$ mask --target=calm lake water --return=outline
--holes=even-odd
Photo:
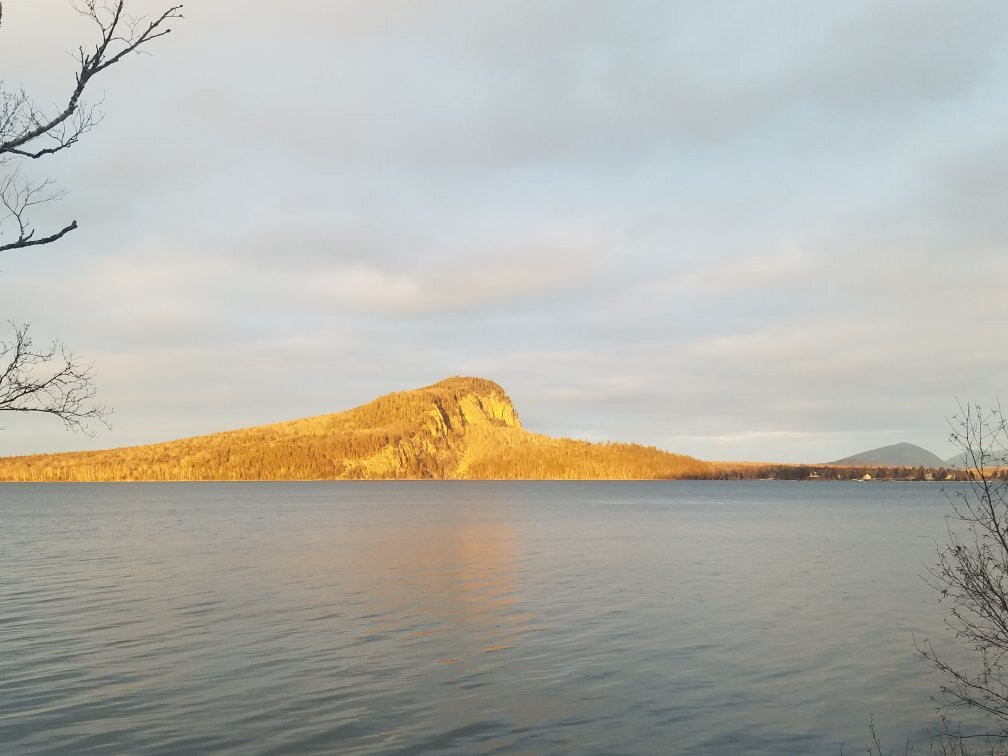
[[[0,751],[7,753],[125,752],[344,753],[824,753],[852,753],[867,743],[869,715],[891,747],[925,741],[936,720],[930,698],[940,682],[913,656],[912,637],[930,637],[952,648],[936,598],[918,577],[943,537],[948,504],[935,485],[759,482],[582,483],[412,483],[0,485]]]

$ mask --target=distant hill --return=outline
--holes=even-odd
[[[390,394],[345,412],[143,446],[96,451],[0,458],[0,481],[241,480],[358,479],[643,479],[707,477],[710,466],[693,458],[634,444],[598,444],[534,434],[523,429],[510,398],[499,385],[486,379],[454,377],[420,389]]]
[[[827,464],[842,466],[853,466],[872,465],[896,467],[922,467],[939,468],[944,467],[948,464],[936,455],[918,445],[902,442],[862,452]]]

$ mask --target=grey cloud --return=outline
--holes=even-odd
[[[383,170],[497,166],[509,170],[526,163],[624,163],[629,155],[651,156],[655,149],[678,143],[699,148],[760,129],[787,127],[780,115],[794,109],[827,108],[814,122],[837,121],[841,127],[867,122],[877,131],[889,119],[888,136],[921,114],[916,106],[969,93],[979,83],[998,40],[992,18],[1005,13],[995,5],[984,6],[984,16],[939,4],[847,4],[840,10],[805,4],[731,4],[732,11],[688,12],[687,6],[651,3],[594,7],[586,13],[581,4],[551,4],[517,7],[486,4],[453,13],[443,4],[425,4],[426,13],[404,14],[415,27],[404,31],[401,13],[377,10],[374,16],[390,22],[372,27],[363,44],[332,26],[335,45],[310,48],[300,66],[321,94],[304,101],[300,90],[285,87],[269,69],[241,80],[263,83],[270,93],[242,122],[255,124],[258,140],[285,133],[293,137],[289,146],[345,166],[360,163]],[[340,94],[335,108],[326,91]]]
[[[36,168],[55,175],[72,195],[40,221],[78,217],[82,227],[59,246],[0,260],[0,299],[41,336],[58,336],[97,362],[103,397],[117,407],[116,430],[91,441],[20,421],[0,435],[0,452],[135,443],[342,409],[380,394],[461,373],[487,374],[509,389],[528,428],[556,434],[643,441],[713,458],[823,460],[902,439],[941,449],[952,397],[992,398],[1007,367],[996,346],[1006,319],[1003,192],[1008,12],[1001,4],[728,2],[712,6],[682,2],[302,2],[285,5],[223,1],[196,5],[155,54],[109,73],[104,124],[64,158]],[[54,1],[12,5],[6,17],[0,65],[48,94],[66,82],[69,61],[41,49],[29,31],[58,19],[45,46],[72,50],[80,36],[71,12]]]

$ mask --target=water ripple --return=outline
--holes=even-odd
[[[931,682],[912,657],[910,634],[933,635],[942,621],[915,574],[941,533],[944,502],[921,500],[931,489],[900,487],[697,484],[244,484],[0,485],[0,512],[7,526],[0,548],[0,746],[4,753],[128,752],[313,753],[785,753],[853,751],[864,741],[869,713],[893,731],[919,739],[931,723]]]

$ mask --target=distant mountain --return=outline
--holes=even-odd
[[[905,442],[901,442],[863,452],[829,463],[833,465],[844,466],[855,466],[872,465],[898,467],[926,467],[939,468],[947,466],[946,462],[931,452],[919,446]]]
[[[945,466],[950,467],[955,467],[963,470],[969,466],[966,460],[965,453],[960,453],[944,461]]]
[[[454,377],[423,388],[390,394],[345,412],[143,446],[96,451],[0,458],[0,481],[229,480],[382,479],[643,479],[709,477],[711,466],[693,458],[635,444],[600,444],[535,434],[523,428],[510,398],[499,385],[486,379]]]

